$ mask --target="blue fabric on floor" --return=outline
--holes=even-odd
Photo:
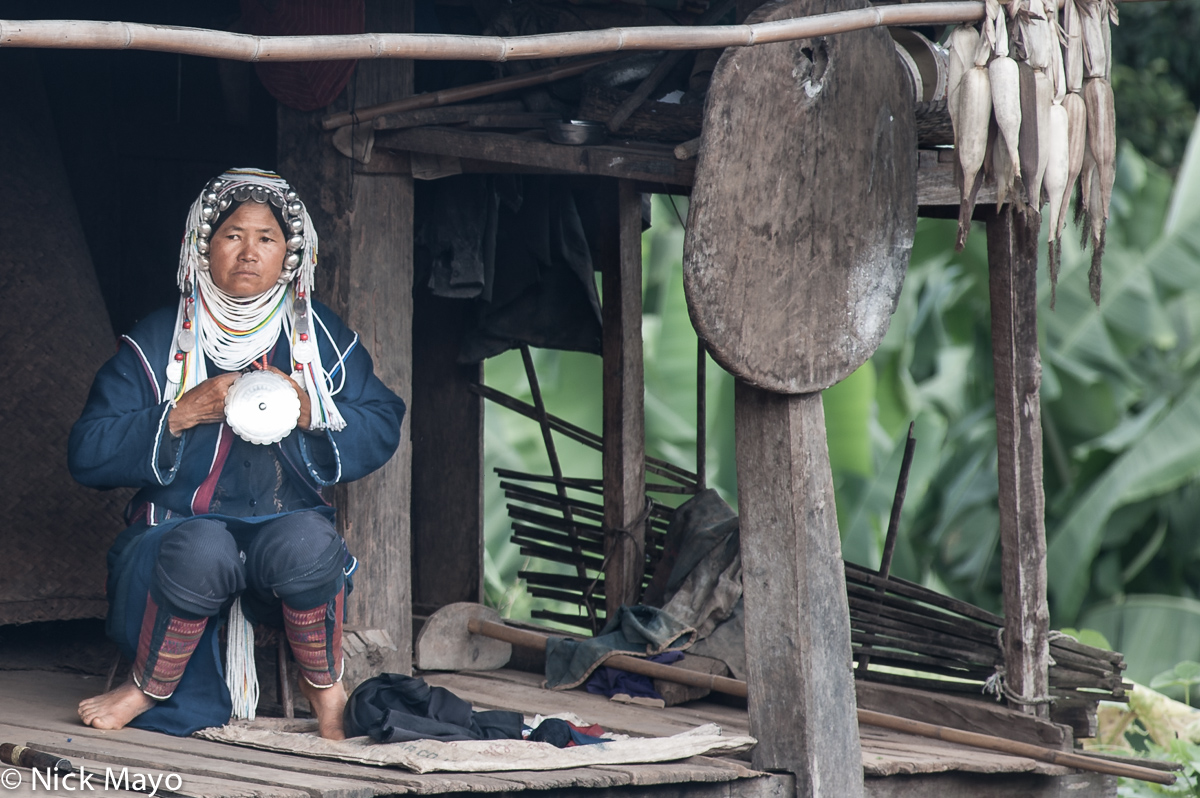
[[[610,697],[616,694],[624,694],[634,697],[644,697],[662,699],[662,695],[654,688],[653,679],[646,675],[632,673],[614,668],[603,666],[596,669],[586,683],[586,688],[589,693],[604,695]],[[662,654],[646,657],[648,661],[664,664],[671,664],[683,658],[682,652],[670,651]]]

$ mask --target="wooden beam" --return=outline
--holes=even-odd
[[[1012,706],[1044,718],[1049,714],[1047,703],[1021,703],[1049,695],[1049,663],[1046,552],[1040,411],[1041,366],[1038,345],[1036,300],[1038,217],[1014,212],[1011,203],[987,221],[987,232],[998,455],[1000,533],[1003,605],[1005,620],[1003,647],[1006,671],[1005,683]]]
[[[606,607],[608,617],[613,617],[620,606],[638,603],[645,562],[645,500],[644,378],[641,327],[642,320],[641,269],[642,200],[631,181],[618,181],[616,195],[617,213],[615,247],[606,248],[607,254],[602,264],[603,318],[603,448]]]
[[[401,130],[376,130],[374,146],[378,149],[407,150],[552,169],[565,174],[582,174],[642,180],[671,185],[691,185],[695,163],[675,160],[671,146],[650,144],[626,145],[615,144],[578,146],[553,144],[544,140],[501,133],[465,131],[448,128],[427,127]]]
[[[374,359],[376,374],[412,408],[412,177],[399,174],[358,174],[333,147],[330,134],[320,133],[318,113],[297,112],[280,106],[278,121],[279,169],[303,197],[322,238],[316,297],[330,305],[358,334]],[[370,476],[334,491],[341,531],[361,565],[347,607],[347,627],[354,629],[385,630],[397,649],[380,649],[385,661],[373,663],[374,669],[406,673],[411,670],[410,521],[411,465],[411,415],[404,419],[399,450],[389,463]],[[412,90],[412,62],[396,60],[358,64],[351,86],[334,104],[345,108],[348,95],[360,101],[381,101]],[[368,0],[367,27],[374,31],[407,31],[412,29],[412,0]],[[373,673],[347,673],[347,687]]]
[[[821,394],[781,395],[758,389],[738,380],[735,389],[735,426],[748,675],[750,732],[760,742],[751,752],[756,769],[788,771],[796,775],[796,796],[833,796],[855,798],[864,794],[852,667],[849,616]]]
[[[470,305],[465,301],[439,298],[420,288],[413,302],[412,391],[412,599],[415,613],[424,615],[454,602],[481,602],[483,598],[483,400],[468,387],[482,380],[482,364],[459,365],[456,361]]]

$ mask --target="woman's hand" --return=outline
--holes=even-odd
[[[237,373],[226,373],[208,379],[183,394],[170,414],[168,424],[171,435],[178,437],[183,431],[202,424],[223,421],[225,417],[225,398],[230,386],[241,375]]]
[[[303,431],[309,431],[311,428],[311,401],[307,391],[295,380],[290,377],[279,369],[273,366],[267,366],[265,370],[275,373],[285,378],[296,392],[300,402],[300,413],[297,423],[297,427]]]

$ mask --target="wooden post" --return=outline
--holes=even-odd
[[[636,523],[645,510],[644,378],[641,327],[642,322],[641,197],[630,180],[620,180],[617,185],[617,231],[615,252],[608,246],[602,266],[603,370],[603,457],[605,552],[607,562],[605,580],[607,616],[612,618],[620,606],[638,603],[645,563],[645,523]]]
[[[340,155],[318,125],[321,112],[297,112],[280,106],[278,135],[279,171],[294,184],[305,201],[320,234],[317,298],[329,304],[360,337],[374,359],[376,374],[411,407],[403,425],[399,450],[389,463],[370,476],[335,490],[340,529],[361,565],[347,606],[348,628],[384,630],[396,648],[380,648],[381,662],[370,663],[370,669],[406,673],[411,670],[410,522],[412,395],[412,178],[405,175],[356,173],[354,162]],[[412,92],[412,61],[360,61],[350,85],[330,108],[346,108],[351,95],[357,103],[382,101]],[[368,0],[367,30],[400,33],[413,29],[411,0]],[[347,688],[371,673],[355,671],[353,659],[347,661]]]
[[[735,426],[748,677],[750,733],[760,741],[751,754],[756,769],[788,771],[796,775],[797,797],[858,798],[864,791],[852,665],[849,612],[820,393],[786,395],[760,390],[738,379],[735,390]]]
[[[998,455],[1000,532],[1003,603],[1005,621],[1003,647],[1006,671],[1005,684],[1010,695],[1033,700],[1048,695],[1048,626],[1046,550],[1039,390],[1041,376],[1036,313],[1036,288],[1038,226],[1035,217],[1014,212],[1011,203],[987,220],[987,232]],[[1049,711],[1046,703],[1028,704],[1010,699],[1011,706],[1045,718]]]
[[[467,302],[436,297],[421,289],[414,299],[412,360],[413,364],[412,463],[412,597],[414,614],[427,615],[449,603],[483,601],[483,400],[467,387],[482,380],[482,364],[461,365],[456,362],[464,324],[471,305]]]

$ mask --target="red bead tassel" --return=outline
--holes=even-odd
[[[330,687],[341,679],[342,671],[342,627],[344,587],[326,604],[307,610],[295,610],[285,603],[282,608],[286,635],[302,675],[312,685],[319,688]]]
[[[172,695],[182,677],[184,670],[206,627],[208,619],[188,620],[171,615],[157,606],[153,598],[148,594],[146,607],[143,617],[135,663],[132,673],[135,682],[145,694],[157,700],[164,700]]]

